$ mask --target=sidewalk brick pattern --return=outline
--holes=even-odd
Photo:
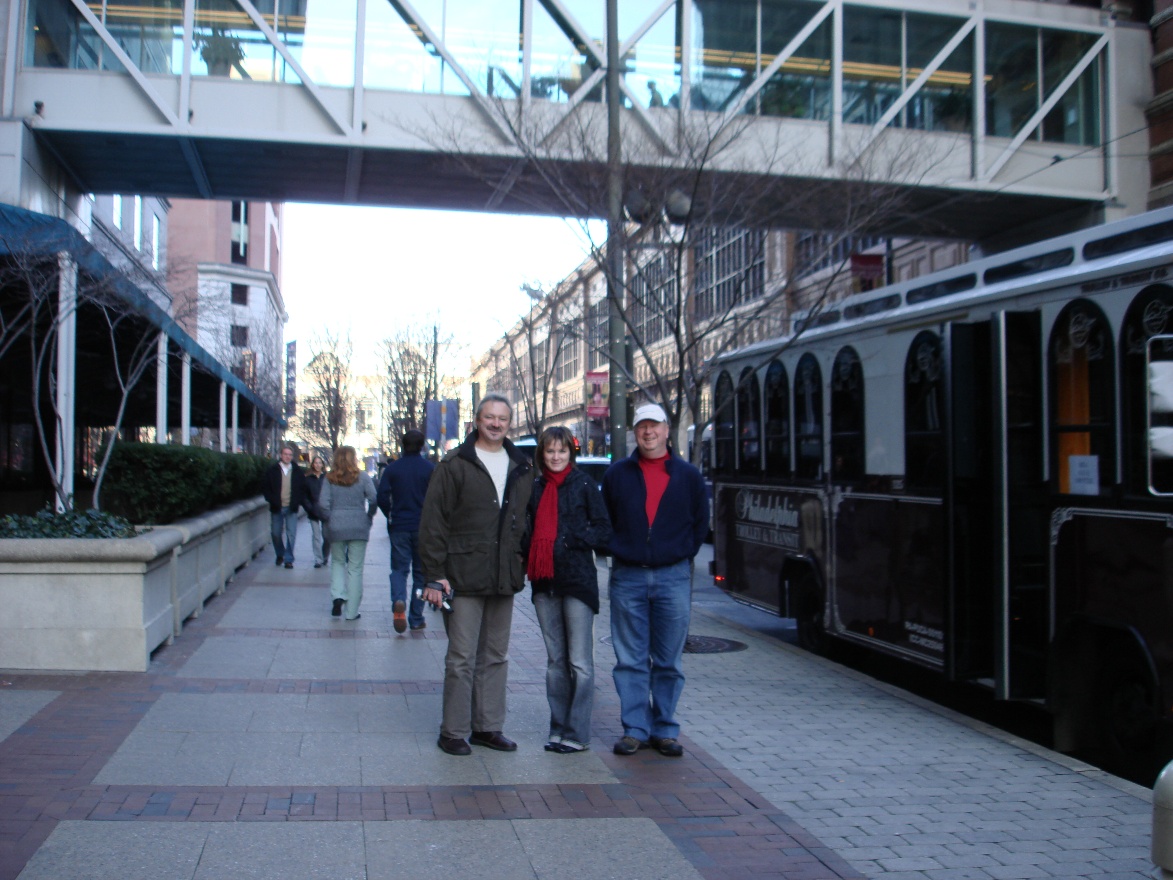
[[[156,822],[238,822],[650,818],[706,880],[742,878],[825,880],[862,877],[841,858],[725,770],[719,762],[685,737],[686,757],[669,760],[647,750],[627,759],[613,756],[605,748],[619,734],[616,703],[602,696],[596,714],[597,752],[620,783],[451,786],[251,787],[94,785],[96,775],[161,695],[169,693],[436,694],[443,685],[436,681],[366,681],[191,679],[176,674],[209,634],[259,637],[367,639],[396,637],[388,632],[365,630],[292,630],[221,628],[217,625],[238,595],[230,591],[209,604],[200,618],[188,622],[182,639],[158,652],[147,674],[48,675],[11,673],[3,677],[3,688],[61,692],[0,745],[0,880],[13,880],[61,820]],[[544,682],[511,681],[510,689],[544,694]],[[443,639],[442,630],[411,634],[413,638]],[[518,645],[514,652],[534,651],[534,645]]]

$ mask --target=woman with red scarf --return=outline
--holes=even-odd
[[[567,754],[588,749],[594,689],[593,628],[599,608],[598,576],[593,550],[605,550],[612,536],[610,521],[596,482],[574,466],[576,452],[573,435],[564,427],[545,429],[536,445],[535,462],[539,472],[527,510],[528,572],[537,616],[547,650],[547,695],[551,713],[548,751]]]

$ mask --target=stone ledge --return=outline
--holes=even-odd
[[[0,668],[29,670],[146,671],[151,651],[179,634],[186,619],[198,616],[207,598],[222,591],[234,572],[258,553],[268,541],[269,513],[264,500],[257,498],[231,504],[200,516],[156,528],[132,539],[0,539]]]

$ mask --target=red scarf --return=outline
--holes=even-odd
[[[572,469],[571,465],[559,472],[547,472],[543,474],[545,488],[536,511],[529,555],[527,573],[531,582],[553,579],[554,575],[553,551],[558,529],[558,490]]]

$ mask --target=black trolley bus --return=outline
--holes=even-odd
[[[723,589],[740,599],[796,620],[800,644],[817,652],[839,639],[937,670],[950,680],[981,683],[1000,699],[1044,702],[1054,717],[1054,747],[1064,751],[1102,750],[1122,756],[1166,751],[1173,712],[1173,209],[1164,209],[1037,243],[928,276],[853,296],[817,313],[796,316],[794,336],[754,344],[719,359],[713,386],[714,575]]]

